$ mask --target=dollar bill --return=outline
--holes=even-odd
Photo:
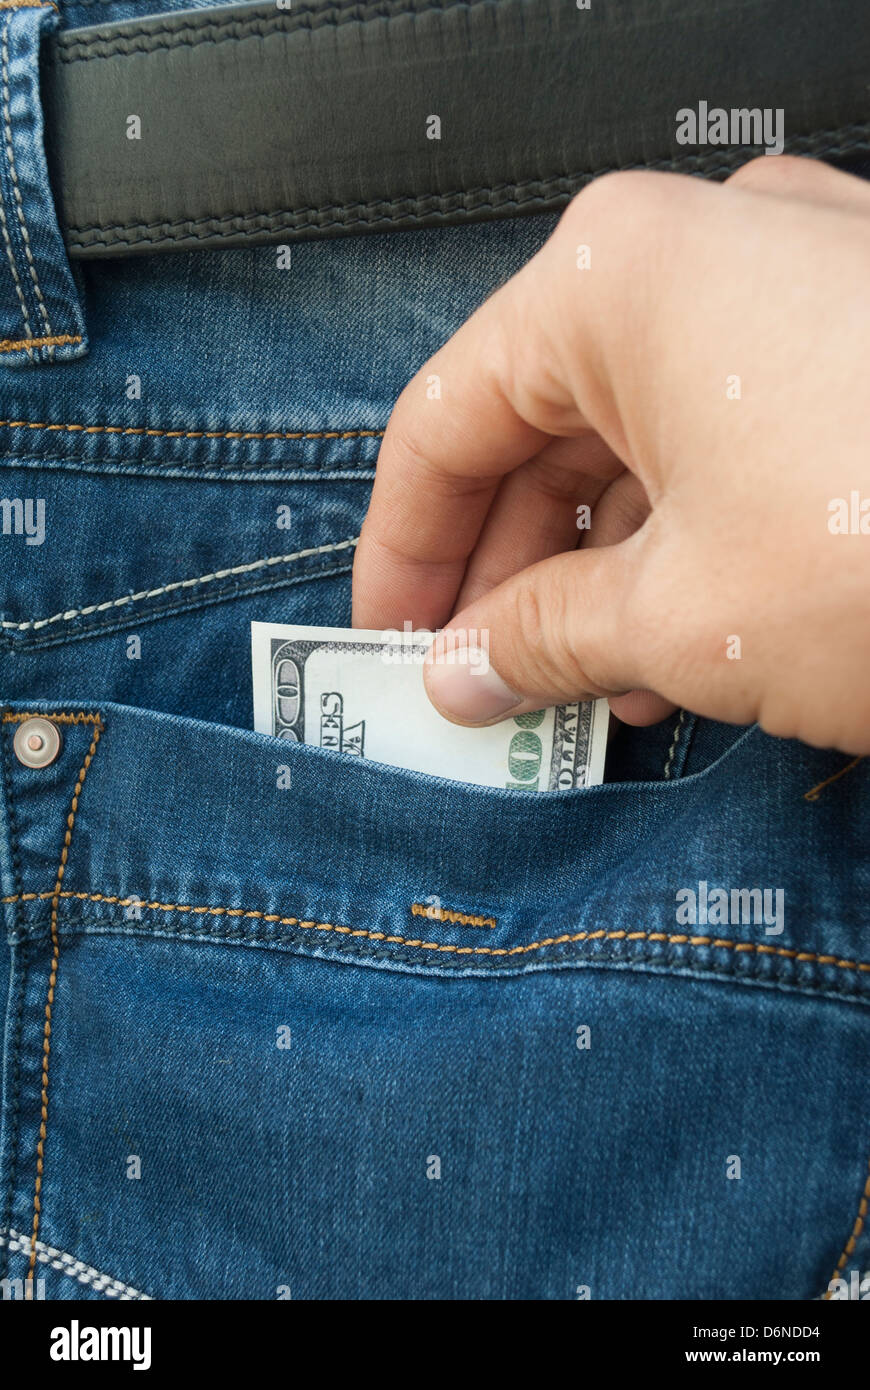
[[[485,786],[531,791],[569,790],[602,782],[607,738],[608,708],[605,700],[568,705],[511,717],[496,725],[476,730],[454,725],[438,714],[425,695],[421,667],[434,634],[251,623],[255,731],[441,777]]]

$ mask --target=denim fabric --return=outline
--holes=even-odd
[[[11,1176],[12,1275],[22,1276],[31,1224],[44,1017],[53,920],[60,954],[53,1007],[42,1234],[48,1297],[95,1297],[105,1286],[52,1267],[48,1250],[67,1251],[93,1271],[153,1297],[326,1297],[573,1298],[587,1286],[593,1297],[815,1297],[823,1292],[854,1224],[866,1161],[867,969],[862,954],[870,871],[866,849],[867,771],[856,770],[807,802],[836,759],[750,731],[707,771],[663,783],[625,783],[538,797],[468,787],[207,723],[105,704],[64,708],[64,752],[49,770],[28,770],[7,755],[17,708],[6,712],[7,924],[14,958],[9,1067],[18,1120],[5,1134],[4,1171]],[[712,883],[781,884],[788,907],[781,937],[754,928],[682,931],[674,923],[675,890],[704,876]],[[466,917],[450,924],[413,912],[435,899]],[[55,911],[60,849],[74,795],[77,802]]]
[[[0,370],[12,366],[67,360],[83,355],[87,345],[78,298],[56,220],[42,142],[42,114],[39,99],[38,62],[40,37],[58,25],[55,7],[32,0],[21,0],[21,6],[0,11],[0,242]]]
[[[342,624],[350,619],[350,566],[388,410],[409,375],[549,235],[550,217],[470,227],[299,245],[281,270],[275,248],[89,264],[79,278],[88,354],[2,372],[0,588],[0,895],[4,916],[0,1275],[23,1280],[31,1266],[49,1298],[820,1298],[834,1275],[868,1268],[867,1230],[870,766],[682,714],[655,729],[616,734],[605,786],[538,796],[461,785],[251,733],[250,620]],[[679,894],[756,889],[782,894],[782,919],[681,920]],[[38,771],[14,753],[14,733],[29,713],[51,714],[64,738],[58,760]],[[31,233],[43,286],[69,283],[62,245],[40,240],[37,203]],[[93,23],[91,4],[64,8],[63,22]],[[0,288],[0,312],[15,320],[13,281]],[[25,138],[37,168],[38,125]],[[17,203],[2,183],[7,219]]]

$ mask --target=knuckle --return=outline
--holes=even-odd
[[[765,165],[769,165],[771,161],[768,156],[759,156],[751,159],[742,165],[726,180],[731,186],[748,187],[755,187],[764,182],[767,176]]]
[[[521,577],[517,585],[515,600],[515,629],[518,643],[524,650],[529,665],[536,668],[545,645],[542,605],[536,586],[525,577]]]
[[[813,172],[812,162],[793,155],[779,155],[775,157],[761,155],[750,160],[731,175],[727,182],[731,185],[764,192],[786,191],[804,185]]]
[[[409,395],[410,387],[406,386],[397,401],[387,427],[381,447],[383,451],[388,448],[393,458],[402,470],[427,471],[429,466],[424,440],[415,427],[416,414],[413,398]]]
[[[594,266],[598,261],[597,248],[604,252],[603,263],[611,271],[603,277],[606,283],[616,284],[623,275],[647,263],[651,244],[667,244],[673,232],[675,220],[681,218],[688,178],[641,170],[617,170],[596,178],[577,194],[564,212],[556,234],[567,248],[567,259],[578,245],[591,247]],[[594,276],[587,282],[591,290],[599,281],[600,277]],[[643,237],[637,234],[638,227],[643,227]]]
[[[572,252],[575,245],[595,245],[605,242],[612,247],[624,228],[627,220],[631,220],[630,204],[634,194],[634,173],[630,171],[614,171],[592,180],[571,200],[561,219],[556,233],[568,243]]]
[[[636,240],[635,228],[648,216],[655,216],[657,211],[666,213],[673,203],[676,185],[688,181],[648,170],[614,170],[594,179],[575,196],[563,215],[563,219],[572,224],[579,223],[601,225],[614,233],[624,232],[628,241]]]
[[[583,672],[575,645],[571,638],[571,597],[564,576],[550,575],[544,588],[531,576],[518,584],[515,600],[516,633],[522,650],[516,654],[526,678],[525,684],[530,693],[572,698],[588,690],[588,678]]]
[[[627,209],[634,205],[646,181],[643,174],[638,171],[616,170],[593,179],[573,198],[564,215],[567,218],[587,218],[592,217],[621,219]]]

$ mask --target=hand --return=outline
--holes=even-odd
[[[388,423],[354,569],[354,624],[367,627],[441,627],[489,634],[489,673],[438,660],[444,639],[436,640],[424,673],[430,698],[444,715],[461,723],[487,723],[552,704],[607,695],[620,718],[651,723],[677,704],[718,720],[759,723],[769,732],[861,755],[870,748],[870,185],[811,160],[761,157],[720,186],[671,174],[619,173],[599,179],[575,198],[542,251],[476,312],[405,388]]]

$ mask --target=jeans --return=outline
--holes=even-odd
[[[38,145],[37,33],[54,12],[26,8],[0,17],[14,127],[15,178],[5,145],[2,415],[0,896],[4,915],[0,1255],[7,1294],[31,1275],[47,1298],[814,1299],[867,1266],[870,785],[868,762],[681,715],[655,729],[617,734],[603,787],[534,795],[468,786],[252,733],[249,622],[349,623],[351,562],[390,405],[410,375],[551,233],[551,216],[297,245],[282,266],[277,247],[89,263],[69,270]],[[20,731],[45,716],[61,738],[57,758],[41,767],[21,759]]]

